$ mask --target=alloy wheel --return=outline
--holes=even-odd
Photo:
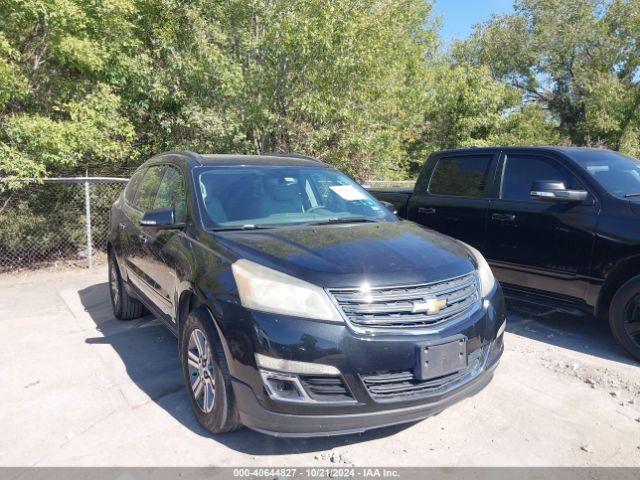
[[[213,365],[211,355],[211,350],[208,344],[206,336],[202,330],[196,328],[191,333],[189,340],[187,351],[187,361],[192,392],[197,405],[202,412],[207,413],[212,412],[215,402],[215,381],[213,373]]]
[[[118,278],[118,274],[116,268],[115,261],[112,257],[109,263],[109,281],[111,297],[115,308],[117,309],[120,299],[119,293],[120,288]]]
[[[640,345],[640,295],[637,295],[631,299],[627,305],[625,311],[625,318],[624,327],[627,334],[635,344]]]

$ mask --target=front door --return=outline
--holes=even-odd
[[[590,194],[588,200],[580,203],[547,201],[531,198],[532,183],[541,180],[562,181],[568,189],[585,190],[585,186],[561,159],[537,154],[508,154],[503,159],[500,166],[502,174],[501,188],[497,199],[492,200],[488,213],[488,242],[483,251],[499,281],[505,286],[536,293],[556,296],[561,300],[575,300],[584,298],[587,277],[589,273],[591,253],[595,238],[594,233],[597,220],[597,206],[594,197]]]
[[[125,261],[129,282],[155,305],[160,303],[156,297],[156,289],[153,278],[149,274],[148,250],[146,244],[150,241],[151,237],[149,229],[140,225],[140,221],[145,212],[152,210],[160,183],[164,175],[165,165],[152,165],[147,170],[139,185],[134,199],[130,216],[132,224],[130,229],[128,254]]]
[[[181,251],[180,238],[183,233],[183,229],[160,229],[144,227],[143,229],[148,241],[144,244],[145,254],[145,272],[152,282],[156,297],[160,300],[158,304],[166,316],[171,322],[175,322],[175,313],[177,301],[176,294],[178,280],[177,276],[180,264],[183,259],[179,257]],[[185,224],[187,215],[184,183],[181,172],[176,166],[168,165],[165,171],[151,210],[167,209],[171,208],[174,212],[174,219],[176,224]]]

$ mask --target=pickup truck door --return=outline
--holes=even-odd
[[[598,208],[594,196],[590,193],[587,201],[579,203],[553,202],[530,198],[532,183],[537,180],[554,180],[564,182],[568,189],[587,190],[575,173],[561,159],[541,154],[507,154],[500,162],[499,169],[501,181],[497,199],[492,200],[488,215],[488,243],[483,251],[497,278],[504,286],[525,292],[551,294],[559,300],[578,301],[584,299],[596,229]]]
[[[409,202],[408,211],[408,219],[465,242],[482,251],[486,243],[486,224],[490,198],[490,190],[499,154],[471,154],[456,154],[438,157],[434,162],[428,162],[418,180],[414,193]]]

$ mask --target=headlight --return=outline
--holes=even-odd
[[[266,312],[324,320],[343,323],[343,319],[326,293],[322,288],[304,281],[245,259],[241,259],[232,264],[232,270],[238,289],[241,302],[245,308]]]
[[[482,297],[485,298],[492,292],[496,285],[495,279],[489,265],[481,253],[473,247],[463,242],[475,259],[477,264],[478,273],[480,278],[481,290]]]

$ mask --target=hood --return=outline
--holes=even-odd
[[[634,215],[640,215],[640,197],[638,197],[628,201],[629,206],[631,211]]]
[[[365,281],[373,286],[421,283],[438,281],[467,273],[475,268],[466,249],[456,240],[407,221],[394,222],[334,225],[311,227],[290,227],[268,230],[220,232],[215,235],[218,243],[239,258],[245,258],[320,286],[334,288],[359,286]]]

